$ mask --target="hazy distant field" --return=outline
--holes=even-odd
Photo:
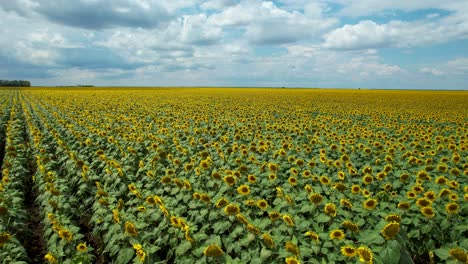
[[[8,263],[21,263],[44,260],[53,263],[356,263],[459,263],[467,261],[468,231],[468,92],[346,90],[194,88],[166,89],[74,89],[42,89],[0,90],[0,134],[2,138],[0,200],[0,258]]]

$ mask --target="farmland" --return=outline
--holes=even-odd
[[[0,133],[2,137],[0,199],[0,258],[6,263],[29,263],[33,260],[49,263],[405,263],[467,263],[468,245],[468,92],[275,89],[200,89],[188,88],[166,89],[84,89],[32,88],[15,90],[0,90]]]

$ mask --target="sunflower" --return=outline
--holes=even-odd
[[[289,215],[286,214],[282,216],[283,220],[290,226],[294,226],[294,222],[293,218]]]
[[[260,200],[258,200],[257,203],[257,207],[261,209],[262,210],[266,210],[268,206],[268,204],[266,200],[262,199]]]
[[[334,217],[336,216],[336,206],[332,203],[327,203],[324,208],[324,212],[328,215]]]
[[[225,183],[229,185],[230,186],[234,185],[236,181],[236,178],[235,177],[231,175],[228,175],[224,177],[224,179]]]
[[[217,245],[216,244],[212,244],[205,248],[205,250],[203,252],[204,256],[209,257],[218,257],[224,254],[223,250]]]
[[[289,257],[288,256],[285,260],[286,264],[300,264],[299,259],[298,261],[297,257],[293,256]]]
[[[266,244],[268,248],[274,248],[275,246],[275,244],[273,238],[267,233],[263,233],[262,238],[265,243]]]
[[[239,214],[236,215],[237,220],[243,224],[247,225],[248,223],[248,222],[247,218],[243,215],[239,213]]]
[[[357,249],[352,246],[342,246],[341,249],[342,256],[343,255],[347,257],[352,257],[356,256],[357,252]]]
[[[341,192],[344,192],[346,189],[347,188],[346,185],[340,182],[333,184],[332,187],[337,190]]]
[[[373,177],[371,175],[367,174],[363,177],[363,178],[362,180],[364,184],[371,184],[373,180]]]
[[[345,229],[354,233],[356,233],[360,230],[359,229],[358,225],[348,220],[344,220],[346,221],[343,221],[342,225]]]
[[[315,204],[320,204],[323,200],[323,196],[321,194],[315,193],[309,196],[310,201]]]
[[[345,232],[344,234],[343,230],[339,229],[334,229],[336,230],[332,230],[329,235],[330,239],[334,240],[336,239],[340,240],[345,238]]]
[[[460,207],[457,203],[453,202],[452,203],[448,203],[445,207],[446,212],[450,214],[457,214],[460,208]]]
[[[286,251],[287,251],[297,256],[301,255],[300,254],[298,247],[293,243],[289,241],[287,241],[285,245],[285,247]]]
[[[385,219],[386,221],[391,222],[396,222],[400,223],[401,221],[401,217],[399,215],[395,214],[390,214],[386,216]]]
[[[268,168],[270,171],[275,173],[278,169],[278,165],[273,163],[269,163],[271,164],[268,164]]]
[[[354,194],[359,194],[361,190],[361,187],[358,185],[353,185],[351,188],[351,192]]]
[[[409,175],[406,173],[404,173],[400,175],[400,181],[406,182],[409,178]]]
[[[407,198],[412,199],[414,199],[416,197],[416,193],[413,191],[408,191],[407,194]]]
[[[192,195],[193,198],[197,200],[200,200],[201,198],[201,194],[197,192],[194,192]]]
[[[373,254],[371,250],[369,248],[361,246],[357,249],[360,261],[366,263],[373,263]]]
[[[435,192],[433,191],[427,191],[424,195],[425,197],[431,201],[434,201],[436,197]]]
[[[256,234],[260,234],[260,229],[257,227],[251,224],[247,224],[247,230],[252,233]]]
[[[70,241],[73,239],[73,234],[69,231],[65,229],[60,229],[59,232],[59,237],[65,240]]]
[[[454,193],[453,193],[449,195],[450,200],[455,201],[459,200],[458,199],[458,195]]]
[[[348,208],[352,208],[353,206],[353,204],[347,199],[342,198],[340,201],[340,204]]]
[[[242,185],[238,187],[237,190],[238,193],[245,196],[249,194],[250,193],[250,189],[249,186],[245,185]]]
[[[448,181],[448,179],[447,178],[443,176],[440,176],[436,178],[435,181],[437,184],[441,185],[445,185]]]
[[[463,249],[459,248],[449,249],[449,254],[458,261],[462,263],[467,263],[468,261],[468,255]]]
[[[289,184],[293,186],[295,186],[297,183],[297,178],[293,177],[289,177],[288,180]]]
[[[320,179],[320,183],[324,185],[326,185],[330,184],[331,181],[330,180],[327,176],[321,176]]]
[[[311,193],[313,189],[312,188],[309,184],[308,184],[304,186],[304,189],[308,192],[306,193]]]
[[[161,182],[164,184],[168,184],[172,182],[172,180],[170,176],[164,176],[161,178]]]
[[[126,233],[132,236],[137,236],[138,234],[138,232],[135,226],[132,222],[128,221],[125,224],[125,233]]]
[[[389,240],[396,236],[399,233],[400,229],[400,223],[396,222],[392,222],[388,224],[381,230],[381,233],[387,241],[388,240]]]
[[[417,205],[421,207],[424,207],[431,206],[432,202],[426,198],[419,198],[416,202]]]
[[[137,256],[140,262],[144,262],[145,256],[146,258],[146,253],[145,253],[141,244],[133,244],[133,249],[134,247]]]
[[[269,213],[269,217],[271,221],[275,221],[279,219],[281,216],[281,214],[279,212],[273,211]]]
[[[421,210],[420,210],[423,215],[429,218],[433,218],[435,215],[435,214],[434,210],[430,207],[422,207]]]
[[[225,206],[228,202],[227,199],[223,198],[222,198],[218,199],[218,200],[215,205],[216,208],[220,208]]]
[[[248,182],[251,183],[255,183],[256,181],[256,176],[254,175],[248,175],[247,179],[248,177]]]
[[[48,252],[50,253],[47,253],[44,257],[45,260],[52,264],[54,264],[58,263],[57,259],[55,257],[52,253]]]
[[[319,236],[316,232],[312,231],[307,231],[304,235],[310,238],[316,242],[320,241],[319,240]]]
[[[11,234],[5,232],[1,232],[3,233],[0,233],[0,247],[1,247],[11,238]]]
[[[224,208],[224,212],[229,215],[235,215],[239,213],[240,212],[240,208],[236,205],[234,204],[230,204],[228,205]]]
[[[375,209],[378,203],[379,202],[375,199],[367,199],[367,200],[363,202],[364,209],[365,208],[369,210],[371,210]]]

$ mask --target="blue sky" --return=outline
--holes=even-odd
[[[468,5],[466,0],[438,1],[401,0],[389,1],[365,0],[323,0],[319,1],[291,0],[264,1],[256,0],[132,0],[18,0],[0,2],[0,79],[30,79],[33,85],[70,85],[85,84],[121,86],[258,86],[426,89],[468,89]]]

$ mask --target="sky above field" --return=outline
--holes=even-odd
[[[325,87],[424,89],[468,89],[468,0],[397,0],[391,1],[369,0],[330,0],[316,1],[294,0],[263,1],[251,0],[212,0],[208,1],[168,0],[14,0],[0,0],[0,79],[28,79],[35,85],[74,85],[83,84],[123,86],[234,86]]]

